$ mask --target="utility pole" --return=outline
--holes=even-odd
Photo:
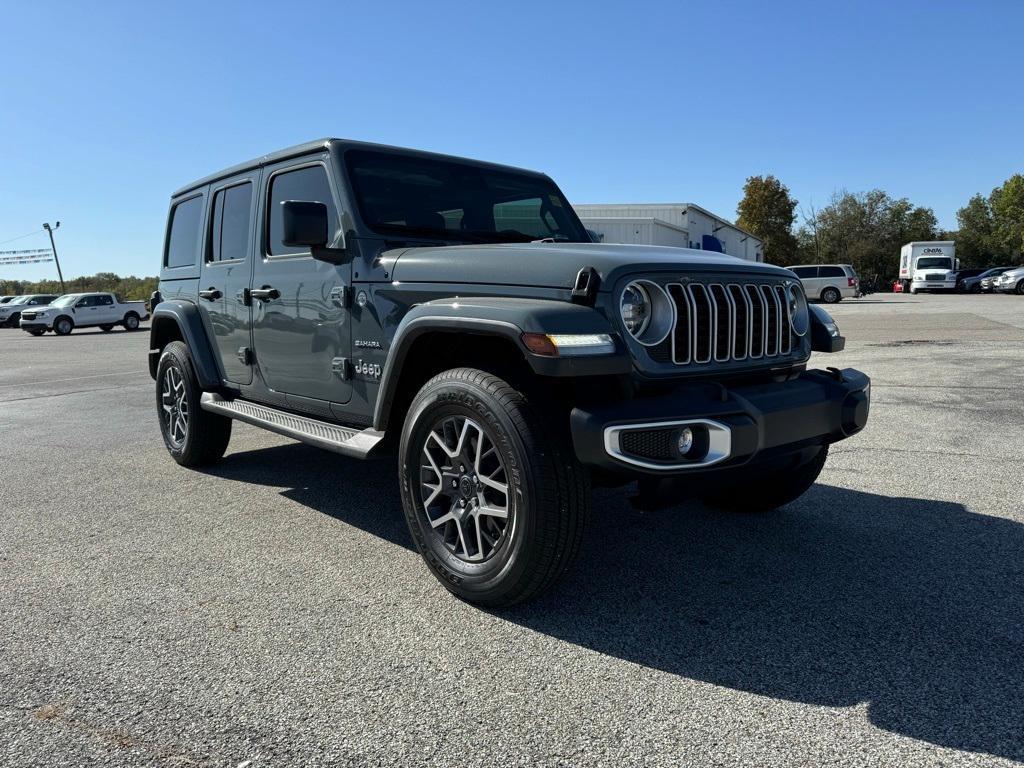
[[[48,232],[54,257],[58,272],[59,279],[61,286],[61,292],[65,293],[65,286],[54,240],[53,231],[61,226],[58,220],[52,228],[49,223],[45,223],[41,226]]]

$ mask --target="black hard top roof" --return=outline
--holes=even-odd
[[[334,147],[340,150],[359,149],[388,152],[434,159],[454,161],[489,167],[494,169],[543,176],[538,172],[521,168],[448,155],[387,145],[336,138],[323,138],[282,149],[247,162],[235,165],[197,180],[178,189],[172,196],[176,198],[205,185],[255,168]]]

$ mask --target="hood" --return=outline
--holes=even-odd
[[[391,280],[403,282],[473,283],[495,285],[517,285],[571,289],[580,269],[589,266],[597,270],[604,291],[625,274],[661,272],[682,272],[689,274],[707,271],[720,274],[725,272],[765,274],[792,276],[787,270],[776,266],[746,261],[733,257],[707,251],[658,246],[584,243],[515,243],[517,244],[469,245],[411,248],[385,252],[381,257],[386,266],[390,262]]]

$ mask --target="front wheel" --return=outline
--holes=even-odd
[[[74,327],[73,321],[67,317],[59,317],[54,323],[53,329],[56,334],[62,336],[70,335]]]
[[[45,330],[41,329],[32,329],[28,331],[32,335],[38,337],[38,336],[42,336],[45,332]]]
[[[160,358],[157,373],[156,401],[161,433],[168,451],[174,460],[183,466],[196,467],[213,463],[224,455],[230,439],[232,422],[230,418],[204,411],[200,406],[201,390],[196,379],[188,347],[183,342],[175,341],[166,346]]]
[[[809,457],[802,453],[792,460],[789,466],[774,467],[769,471],[760,471],[744,477],[742,483],[734,483],[704,495],[704,501],[710,506],[729,511],[744,512],[762,512],[772,510],[794,501],[802,495],[814,484],[823,468],[828,455],[828,446],[820,446]]]
[[[822,301],[827,304],[839,303],[842,297],[840,291],[835,288],[830,287],[823,290],[821,296]]]
[[[1017,283],[1015,291],[1018,295],[1024,295],[1024,280],[1022,280]]]
[[[462,368],[445,371],[429,381],[414,398],[402,429],[399,451],[399,474],[404,512],[414,542],[432,572],[448,590],[466,601],[497,609],[530,599],[551,587],[569,569],[578,552],[589,511],[589,477],[572,452],[564,427],[555,419],[543,419],[540,409],[518,390],[496,376],[476,369]]]

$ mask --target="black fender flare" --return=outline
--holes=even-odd
[[[188,347],[195,367],[195,372],[201,388],[208,391],[219,389],[223,383],[216,356],[213,354],[198,307],[190,302],[178,299],[163,300],[153,312],[150,330],[149,368],[151,376],[155,379],[160,356],[164,345],[160,341],[168,336],[167,330],[169,324],[177,329],[177,334]]]
[[[436,300],[414,306],[404,317],[394,333],[382,374],[375,407],[373,424],[375,429],[384,429],[399,386],[405,360],[417,339],[425,334],[438,332],[497,336],[512,342],[536,375],[561,377],[615,375],[631,372],[632,363],[624,344],[601,313],[591,307],[556,300],[491,297],[460,297]],[[610,334],[615,344],[615,352],[605,355],[578,357],[548,357],[536,355],[528,350],[522,340],[523,333],[579,334],[598,333]]]

